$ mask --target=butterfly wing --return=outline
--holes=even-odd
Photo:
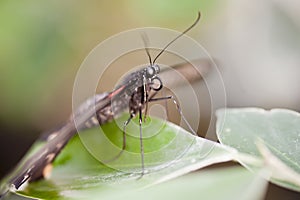
[[[22,186],[25,182],[29,181],[33,181],[43,177],[46,175],[50,165],[68,142],[79,130],[86,129],[87,122],[96,117],[98,113],[105,109],[109,108],[112,96],[107,93],[96,95],[84,102],[70,118],[69,120],[62,125],[44,134],[39,138],[37,142],[45,142],[42,146],[29,156],[25,156],[20,162],[17,166],[17,168],[13,170],[6,180],[8,180],[0,194],[0,198],[6,194],[10,189],[17,189]]]

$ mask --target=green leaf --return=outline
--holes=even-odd
[[[270,178],[271,182],[293,190],[300,191],[300,114],[291,110],[279,109],[275,109],[268,111],[257,108],[246,108],[242,109],[222,109],[217,112],[218,121],[217,122],[217,134],[221,143],[237,149],[239,153],[236,157],[237,160],[250,169],[255,170],[263,167],[269,171],[264,175]]]
[[[33,198],[52,199],[98,199],[103,197],[112,198],[117,198],[130,191],[132,196],[137,190],[147,191],[146,187],[154,186],[158,184],[212,164],[232,160],[232,149],[211,141],[201,138],[193,136],[177,125],[154,118],[149,118],[143,129],[145,152],[145,175],[141,177],[141,167],[140,140],[136,133],[139,133],[139,128],[136,121],[133,121],[126,131],[128,133],[126,151],[117,159],[113,159],[120,151],[122,144],[122,125],[119,129],[118,122],[113,122],[97,128],[91,129],[81,133],[73,138],[63,150],[55,161],[52,173],[50,178],[31,183],[21,191],[18,191],[18,194]],[[104,140],[111,141],[104,144]]]
[[[259,199],[263,199],[268,185],[268,182],[257,174],[255,175],[244,168],[239,166],[240,167],[234,167],[209,170],[205,170],[201,172],[195,173],[152,187],[145,190],[123,193],[122,198],[136,200],[168,199],[177,200],[187,199],[191,200],[195,199],[208,199],[212,200],[227,199],[252,200]],[[102,199],[120,199],[121,196],[109,197],[105,197]]]

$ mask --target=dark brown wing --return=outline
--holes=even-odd
[[[189,62],[185,62],[183,63],[177,64],[169,68],[165,68],[161,70],[160,75],[161,80],[162,80],[164,85],[168,87],[172,87],[173,88],[187,83],[182,79],[178,78],[178,74],[182,75],[183,77],[191,83],[201,80],[202,80],[205,75],[210,72],[213,66],[213,61],[209,59],[196,59],[198,60],[193,60]]]
[[[48,165],[51,164],[63,148],[68,142],[77,132],[77,130],[84,129],[86,128],[86,123],[92,118],[96,116],[95,111],[97,113],[110,106],[111,100],[112,95],[108,94],[101,94],[98,98],[94,97],[95,103],[87,105],[86,102],[79,109],[79,113],[75,114],[63,125],[57,128],[52,130],[50,134],[42,136],[42,139],[46,141],[45,145],[32,155],[28,158],[24,158],[20,163],[21,167],[13,171],[11,177],[9,177],[6,187],[4,190],[3,194],[0,194],[0,197],[7,193],[9,189],[13,188],[17,189],[23,184],[27,181],[32,181],[43,177],[45,171]]]

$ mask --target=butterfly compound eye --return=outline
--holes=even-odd
[[[151,65],[153,66],[148,66],[146,69],[147,77],[149,78],[153,77],[159,73],[160,71],[160,67],[157,65]]]
[[[147,77],[149,77],[149,78],[154,76],[155,74],[155,68],[152,66],[148,66],[146,69]]]
[[[156,64],[152,66],[154,69],[156,74],[159,74],[160,72],[160,67]]]

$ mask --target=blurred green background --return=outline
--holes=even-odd
[[[175,0],[160,0],[144,1],[140,0],[112,1],[54,0],[45,2],[36,0],[19,1],[13,0],[1,0],[0,5],[0,158],[0,177],[13,167],[41,132],[53,127],[66,119],[71,112],[72,88],[76,73],[86,55],[100,42],[113,35],[126,30],[134,28],[151,26],[168,28],[180,31],[185,29],[195,18],[197,12],[201,10],[202,16],[200,24],[188,34],[203,45],[217,62],[223,76],[227,94],[227,102],[229,107],[248,106],[257,106],[265,108],[282,107],[300,111],[300,92],[298,88],[300,81],[299,77],[300,73],[300,4],[296,1],[272,0],[268,1],[250,0],[189,0],[185,1]]]

